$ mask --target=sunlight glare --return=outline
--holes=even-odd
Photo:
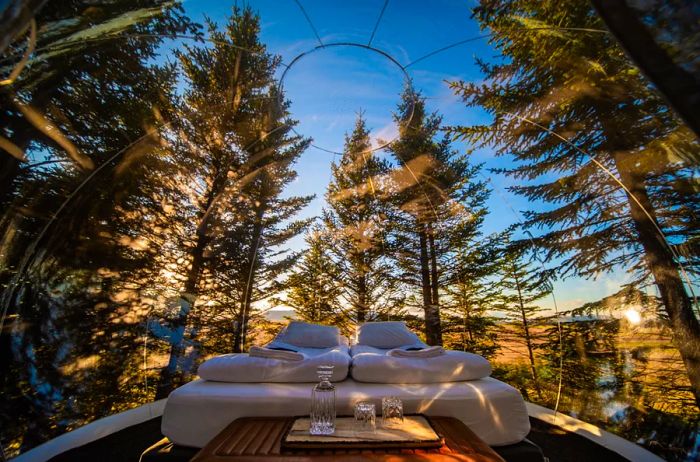
[[[635,325],[640,324],[642,320],[641,315],[637,309],[632,307],[631,307],[624,312],[625,319],[626,318],[631,324]]]

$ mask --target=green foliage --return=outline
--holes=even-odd
[[[562,258],[561,273],[590,277],[620,267],[638,271],[640,279],[647,276],[640,241],[629,234],[634,225],[629,209],[629,199],[616,181],[604,172],[589,155],[612,172],[627,170],[644,182],[659,226],[671,237],[692,247],[697,239],[692,217],[697,215],[698,200],[683,185],[695,169],[692,162],[682,161],[696,157],[700,148],[696,139],[670,112],[662,99],[638,72],[609,34],[551,29],[555,27],[605,29],[587,2],[567,1],[554,8],[547,2],[498,0],[484,2],[474,11],[482,26],[495,32],[490,42],[502,55],[501,63],[479,63],[487,79],[481,84],[453,82],[452,87],[468,104],[483,107],[493,116],[493,124],[471,127],[453,127],[452,134],[477,146],[493,145],[498,155],[513,155],[516,167],[495,170],[518,180],[511,190],[534,203],[545,201],[552,206],[545,211],[528,210],[526,226],[543,231],[535,240],[547,253],[544,259]],[[556,136],[548,135],[537,124],[575,143],[577,150]],[[692,251],[685,256],[690,264]]]
[[[338,283],[340,275],[337,266],[331,261],[330,246],[326,240],[322,229],[317,226],[308,233],[305,240],[308,246],[292,273],[288,277],[285,285],[287,289],[285,298],[283,302],[294,309],[297,317],[305,321],[331,325],[338,325],[342,323],[343,317],[339,316],[338,309],[339,297],[343,289]]]
[[[310,201],[311,197],[281,197],[282,190],[297,177],[291,165],[308,146],[308,141],[292,133],[293,122],[288,119],[287,104],[276,85],[274,73],[280,59],[269,54],[259,39],[259,18],[250,8],[240,9],[235,7],[226,25],[221,29],[211,21],[206,25],[215,45],[208,47],[187,46],[177,54],[187,85],[182,97],[173,104],[174,120],[167,138],[173,141],[165,153],[180,170],[171,180],[164,200],[171,204],[177,218],[170,226],[168,241],[176,250],[170,257],[174,260],[183,258],[191,264],[178,267],[181,297],[194,296],[193,307],[176,312],[166,328],[172,332],[187,331],[169,336],[171,347],[169,363],[163,370],[159,392],[165,393],[178,373],[189,374],[194,364],[182,361],[187,344],[195,342],[203,327],[223,316],[231,320],[234,352],[246,348],[246,337],[255,304],[283,290],[280,279],[293,265],[298,256],[283,248],[285,243],[305,230],[310,220],[294,221],[293,216]]]
[[[502,237],[507,241],[499,259],[498,310],[504,314],[506,320],[510,321],[516,328],[517,340],[523,343],[526,349],[531,381],[537,396],[542,399],[541,388],[538,371],[538,362],[535,351],[541,339],[537,326],[541,321],[541,313],[544,309],[537,304],[552,293],[551,273],[538,264],[536,256],[529,252],[521,245],[516,245],[509,243],[512,230],[507,232]]]
[[[636,69],[610,34],[600,32],[605,27],[588,2],[570,0],[558,3],[514,0],[485,0],[473,11],[476,19],[493,33],[490,42],[502,56],[494,62],[477,62],[485,76],[484,83],[451,82],[451,86],[467,105],[482,107],[492,116],[490,124],[471,127],[451,127],[451,134],[477,147],[492,146],[497,155],[511,155],[514,166],[493,170],[516,181],[510,190],[534,204],[546,204],[525,212],[525,228],[540,249],[542,261],[556,261],[559,275],[595,278],[604,273],[623,268],[636,277],[632,284],[638,288],[653,281],[657,286],[700,407],[700,324],[686,289],[697,272],[698,198],[688,185],[697,174],[698,139],[676,118],[656,91]]]
[[[202,357],[243,348],[249,331],[254,338],[268,335],[255,308],[262,300],[282,290],[281,279],[298,257],[284,248],[288,240],[304,232],[309,221],[293,219],[310,197],[282,197],[283,189],[297,177],[292,165],[309,143],[292,133],[286,103],[272,76],[279,62],[258,40],[259,18],[249,9],[234,9],[230,21],[220,29],[210,22],[207,30],[217,46],[187,46],[176,53],[182,75],[173,64],[158,66],[151,64],[161,40],[157,37],[97,40],[77,48],[75,43],[59,47],[60,53],[36,61],[11,88],[2,87],[2,108],[8,122],[1,134],[27,151],[29,158],[46,157],[49,162],[31,168],[3,169],[4,204],[14,207],[0,221],[3,247],[14,249],[0,260],[3,282],[10,282],[1,299],[15,325],[2,331],[3,393],[24,398],[3,404],[4,415],[22,415],[22,421],[2,426],[18,433],[2,433],[19,447],[28,448],[81,423],[148,401],[187,379]],[[158,15],[141,9],[161,2],[85,7],[81,1],[51,5],[39,23],[54,31],[57,41],[87,27],[83,20],[114,30],[131,10],[141,23],[119,30],[167,35],[198,30],[169,2]],[[32,122],[27,107],[48,110],[40,116],[51,121],[66,140],[57,142]],[[2,152],[3,166],[17,166],[17,160]],[[166,365],[151,360],[165,356]],[[101,167],[90,178],[92,165]],[[87,16],[75,18],[76,8]],[[147,350],[149,365],[142,359]]]
[[[73,427],[128,406],[152,400],[143,386],[140,393],[128,393],[134,380],[143,380],[142,364],[134,349],[139,349],[146,331],[143,321],[144,310],[135,297],[124,297],[143,288],[144,278],[153,271],[155,251],[136,239],[141,235],[143,199],[153,192],[146,179],[154,169],[169,174],[168,166],[155,156],[148,156],[158,138],[147,134],[160,124],[157,108],[174,94],[174,67],[151,63],[163,39],[155,35],[135,40],[122,38],[68,44],[66,39],[92,25],[103,31],[170,35],[198,31],[177,5],[158,1],[137,2],[129,1],[96,5],[91,2],[71,1],[48,4],[36,18],[40,31],[38,46],[47,51],[36,55],[15,83],[0,89],[3,122],[0,135],[24,152],[29,161],[24,164],[0,151],[0,205],[3,211],[0,229],[4,251],[0,259],[0,279],[6,284],[1,301],[15,326],[3,325],[1,372],[3,393],[19,399],[2,401],[3,447],[9,439],[16,450],[29,448]],[[96,165],[104,168],[78,189]],[[53,53],[62,42],[60,55]],[[54,127],[47,133],[43,124]]]
[[[387,148],[399,165],[391,174],[393,192],[391,200],[398,210],[394,217],[395,235],[395,258],[402,282],[421,295],[414,293],[408,300],[410,305],[422,308],[425,319],[425,330],[428,344],[441,344],[443,328],[440,321],[440,295],[450,282],[455,258],[461,249],[468,247],[479,234],[487,212],[484,205],[489,193],[484,183],[476,179],[480,171],[480,166],[471,165],[466,155],[460,155],[452,149],[446,136],[438,139],[442,118],[436,113],[426,115],[425,100],[410,89],[405,89],[395,120],[400,129],[400,137]]]
[[[384,198],[391,188],[387,175],[391,166],[371,151],[369,132],[362,117],[358,116],[353,132],[346,136],[343,155],[339,163],[332,165],[332,180],[327,189],[326,198],[329,205],[323,212],[324,237],[330,245],[330,252],[342,289],[339,308],[345,319],[359,323],[395,315],[402,299],[390,259],[390,233],[393,220],[389,219],[393,212],[390,204]]]
[[[462,241],[461,245],[454,248],[458,253],[454,258],[449,281],[445,288],[447,299],[445,303],[446,314],[444,324],[445,345],[451,348],[470,351],[488,357],[494,355],[499,347],[497,340],[498,336],[496,321],[492,311],[499,306],[500,292],[496,277],[499,269],[500,236],[489,236],[483,239]]]

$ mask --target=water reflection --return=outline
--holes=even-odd
[[[625,306],[621,304],[616,311],[617,318],[613,318],[607,313],[594,314],[588,309],[575,310],[562,320],[561,327],[564,338],[563,385],[559,407],[560,411],[605,429],[644,446],[668,460],[686,461],[695,460],[700,439],[700,421],[678,351],[672,347],[669,329],[662,323],[649,318],[641,323],[632,323],[624,318]],[[532,328],[536,342],[536,366],[541,378],[539,383],[534,382],[528,368],[526,351],[511,335],[507,335],[508,341],[501,343],[502,353],[493,358],[498,364],[496,375],[516,386],[532,401],[551,408],[555,405],[558,387],[559,349],[557,327],[541,321]],[[507,332],[512,333],[516,326],[505,326]]]

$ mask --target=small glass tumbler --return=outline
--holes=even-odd
[[[374,432],[376,429],[376,409],[374,403],[366,401],[361,401],[356,403],[354,407],[355,429],[356,432]]]
[[[403,414],[403,407],[401,399],[394,396],[382,397],[382,426],[385,427],[400,426],[403,422],[404,419]]]

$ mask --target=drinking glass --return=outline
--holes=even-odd
[[[374,403],[366,401],[357,402],[354,407],[355,429],[358,432],[374,432],[376,428],[376,411]]]
[[[394,396],[382,397],[382,426],[386,427],[397,426],[403,424],[403,408],[401,399]]]

